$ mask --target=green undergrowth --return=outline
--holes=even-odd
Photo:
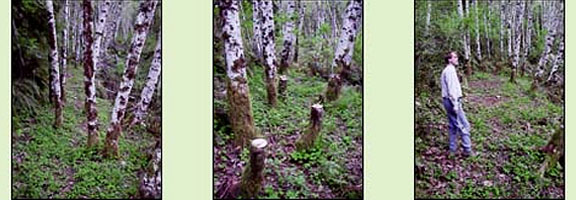
[[[441,112],[433,114],[430,108],[418,110],[416,115],[427,116],[417,123],[416,127],[420,127],[416,132],[425,132],[425,123],[440,123],[441,127],[431,127],[430,133],[417,135],[415,139],[416,172],[416,198],[564,198],[564,168],[559,164],[554,165],[541,177],[538,172],[547,155],[537,150],[548,143],[555,129],[560,127],[564,116],[562,104],[552,103],[544,93],[545,87],[530,92],[532,80],[527,77],[517,77],[517,84],[509,82],[509,75],[495,75],[477,72],[469,80],[469,86],[465,91],[466,95],[464,109],[471,125],[471,137],[473,148],[478,155],[474,157],[467,158],[457,157],[453,159],[445,157],[448,145],[447,119],[445,113]]]
[[[105,139],[106,130],[112,105],[108,100],[97,98],[99,129],[99,144],[92,148],[87,148],[86,117],[84,113],[84,102],[83,77],[81,68],[70,67],[69,72],[73,74],[66,85],[67,95],[67,102],[63,110],[64,119],[63,126],[56,129],[52,127],[54,117],[53,108],[49,105],[41,107],[37,110],[35,115],[22,115],[13,117],[12,160],[12,198],[19,198],[129,198],[137,194],[138,182],[137,172],[147,165],[147,157],[145,153],[152,145],[154,140],[152,135],[143,131],[141,127],[134,128],[134,132],[123,132],[119,142],[119,151],[121,155],[119,159],[104,159],[101,154]]]
[[[319,96],[324,94],[328,82],[320,77],[309,76],[305,73],[306,69],[293,67],[287,72],[288,84],[284,97],[279,96],[277,107],[271,108],[267,102],[267,94],[262,67],[257,65],[249,65],[249,85],[255,126],[263,135],[269,139],[273,138],[275,143],[273,147],[268,149],[269,154],[275,154],[275,157],[267,156],[265,174],[266,180],[258,198],[360,198],[362,194],[362,94],[358,87],[346,85],[342,88],[342,92],[339,99],[333,102],[322,103],[324,109],[322,130],[313,148],[303,151],[290,150],[293,146],[298,136],[304,133],[309,125],[311,104],[320,103]],[[236,161],[228,159],[230,151],[226,151],[226,147],[231,145],[234,136],[229,124],[221,119],[214,118],[214,143],[217,148],[225,149],[219,151],[218,160],[222,157],[223,163],[215,163],[215,167],[223,168]],[[214,107],[228,109],[226,99],[214,99]],[[245,163],[249,162],[248,148],[243,148],[238,158]],[[223,179],[224,175],[216,172],[214,177],[216,181]],[[225,77],[222,73],[214,75]],[[348,167],[353,165],[355,170]]]

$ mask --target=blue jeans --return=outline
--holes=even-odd
[[[449,124],[449,147],[451,152],[456,152],[457,148],[457,138],[460,134],[462,142],[462,146],[465,152],[471,152],[470,127],[469,123],[463,110],[461,100],[458,100],[458,108],[459,106],[457,113],[454,109],[454,106],[450,99],[444,96],[443,100],[443,104],[447,112]]]

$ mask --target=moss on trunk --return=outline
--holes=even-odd
[[[235,133],[235,144],[243,146],[247,140],[254,137],[255,133],[254,124],[254,120],[252,114],[252,109],[250,99],[249,89],[246,78],[239,76],[232,80],[228,80],[227,83],[228,87],[227,92],[227,96],[229,103],[230,107],[229,112],[229,118],[231,122],[233,132]]]

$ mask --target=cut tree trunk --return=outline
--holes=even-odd
[[[54,105],[55,115],[54,127],[60,127],[62,123],[63,119],[62,112],[61,89],[60,83],[59,60],[58,53],[57,40],[56,23],[53,8],[53,3],[51,0],[47,0],[46,3],[47,9],[49,13],[48,22],[49,33],[48,40],[50,48],[49,60],[50,64],[50,78],[51,84],[52,94],[51,98]]]
[[[249,87],[247,83],[246,66],[241,35],[238,8],[238,1],[221,1],[220,4],[221,7],[220,14],[224,22],[222,29],[222,38],[224,42],[224,47],[226,63],[227,81],[227,95],[229,106],[229,117],[232,129],[235,135],[235,144],[241,146],[245,144],[254,137],[255,133]],[[271,2],[262,2],[270,5],[269,11],[271,12]]]
[[[256,196],[262,187],[262,183],[264,182],[264,176],[265,160],[267,155],[266,151],[266,147],[268,143],[265,139],[258,138],[251,141],[250,152],[250,158],[249,163],[243,172],[243,174],[240,187],[241,191],[242,197],[247,198],[252,198]]]
[[[310,121],[310,123],[308,128],[300,137],[296,143],[296,147],[298,151],[301,151],[309,149],[313,147],[316,141],[320,134],[322,127],[322,121],[324,110],[323,111],[323,106],[320,104],[315,104],[311,106]]]
[[[134,32],[129,53],[126,60],[125,68],[119,90],[117,94],[112,112],[111,119],[107,132],[106,139],[106,143],[104,151],[104,155],[108,157],[118,157],[118,139],[122,131],[121,122],[125,116],[126,106],[128,102],[128,97],[132,88],[136,74],[141,53],[143,49],[149,29],[153,20],[156,7],[158,1],[154,0],[141,1],[137,18],[134,27]]]

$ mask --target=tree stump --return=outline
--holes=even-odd
[[[268,143],[265,139],[260,138],[252,140],[250,148],[250,159],[249,163],[245,169],[243,174],[240,187],[241,189],[241,194],[243,198],[248,198],[255,197],[258,193],[262,187],[264,179],[263,171],[265,167],[265,162],[266,154],[265,149]]]
[[[329,101],[333,101],[339,98],[341,86],[342,84],[340,76],[337,74],[332,74],[329,79],[328,86],[326,92],[326,100]]]
[[[279,92],[278,90],[279,95],[281,98],[285,98],[285,92],[287,88],[287,83],[288,79],[286,75],[281,75],[279,80]]]
[[[314,146],[315,142],[319,135],[322,127],[323,107],[321,104],[315,104],[311,106],[310,123],[308,128],[296,143],[296,147],[298,151],[308,149]]]

